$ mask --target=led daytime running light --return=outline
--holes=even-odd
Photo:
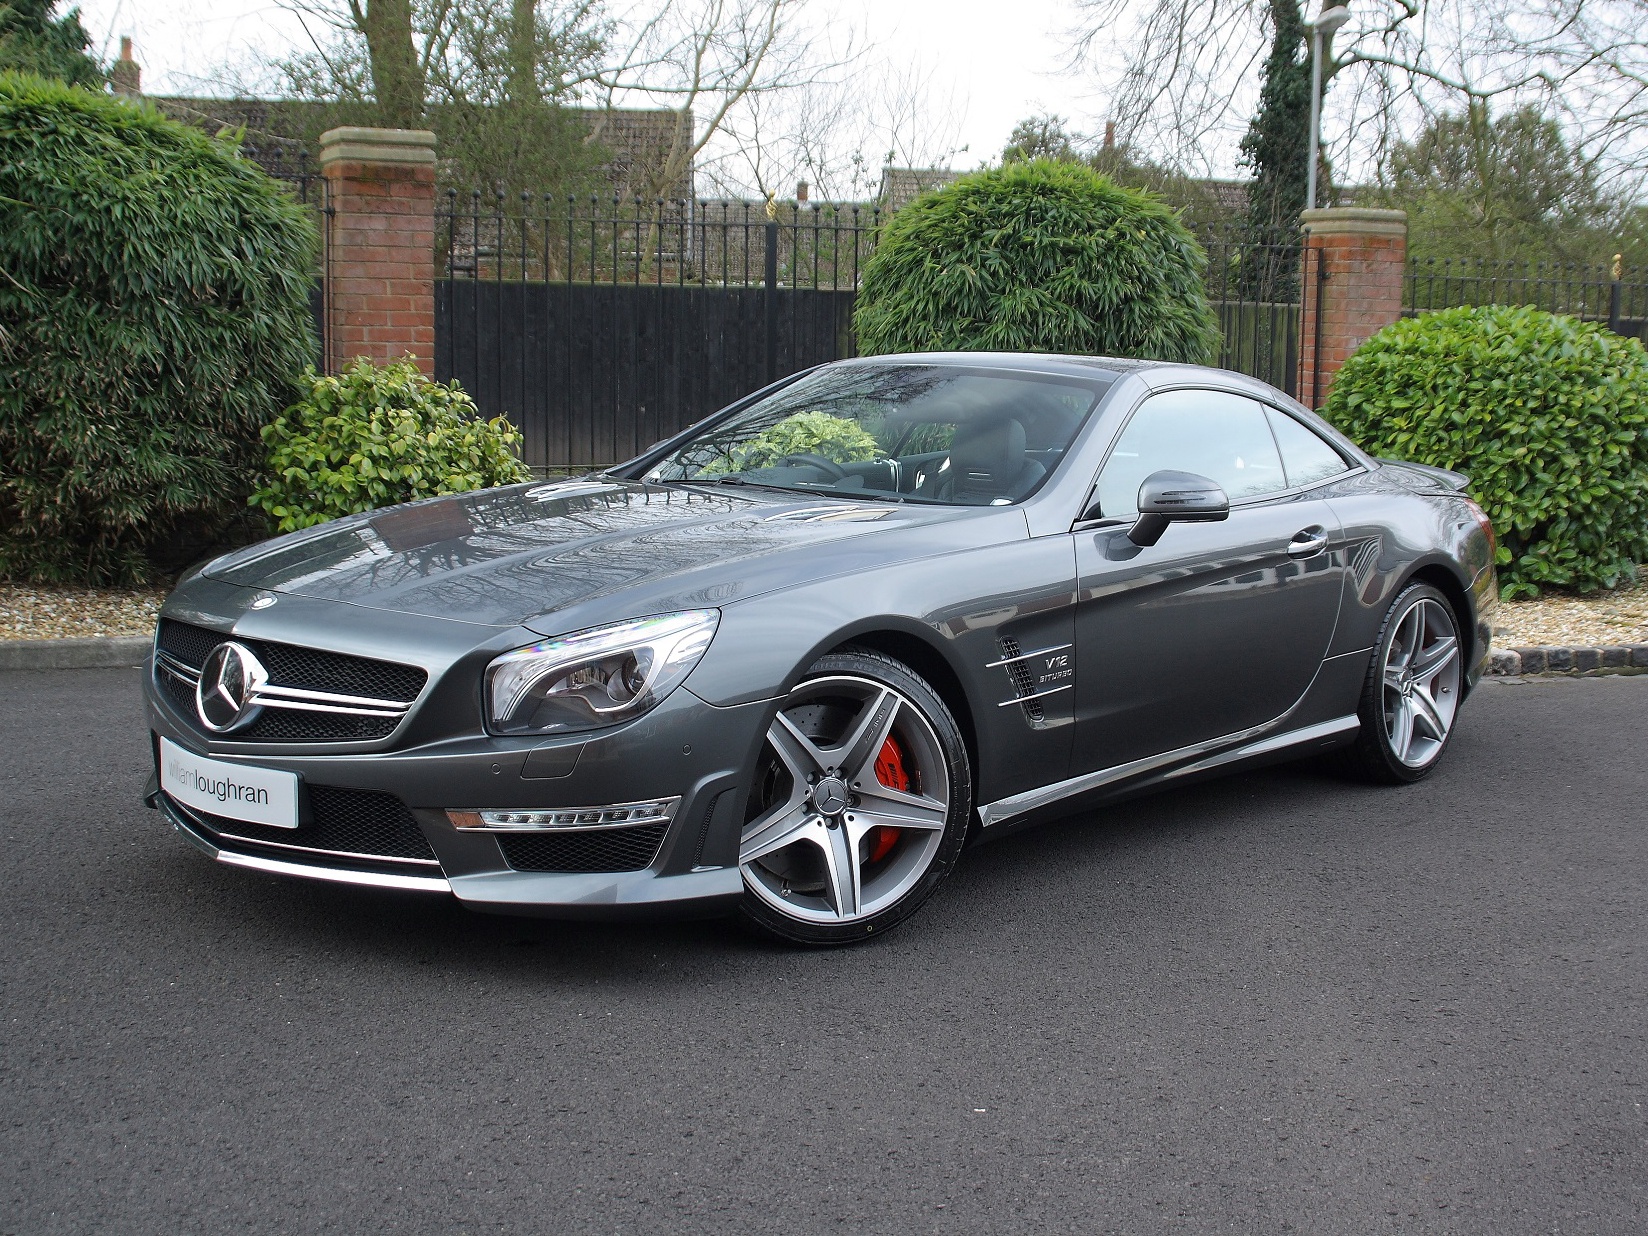
[[[540,810],[511,810],[449,811],[447,815],[456,828],[468,830],[495,831],[538,831],[630,827],[668,822],[672,819],[680,801],[679,796],[667,799],[606,806],[580,807]]]

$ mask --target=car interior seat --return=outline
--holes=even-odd
[[[931,471],[923,479],[919,494],[939,500],[978,505],[988,504],[996,499],[1016,500],[1032,490],[1047,473],[1043,465],[1027,457],[1025,426],[1014,417],[1001,417],[957,427],[945,467]]]

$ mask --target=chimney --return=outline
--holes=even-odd
[[[1105,127],[1103,145],[1104,151],[1113,151],[1115,146],[1115,123],[1112,121],[1107,121]]]
[[[803,204],[808,201],[809,185],[807,181],[799,181],[796,187],[795,200],[799,203]]]
[[[141,72],[140,67],[133,58],[131,37],[123,36],[120,40],[120,58],[110,67],[109,76],[112,88],[118,94],[130,97],[137,97],[141,94],[140,82]]]

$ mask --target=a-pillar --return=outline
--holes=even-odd
[[[325,291],[326,321],[325,366],[332,374],[360,355],[380,364],[413,355],[424,373],[432,373],[434,344],[434,273],[435,135],[428,131],[348,127],[330,130],[320,137],[320,167],[327,183],[329,218],[326,230]]]
[[[1298,382],[1299,399],[1310,407],[1320,408],[1326,400],[1338,370],[1366,339],[1401,316],[1408,219],[1404,211],[1351,207],[1305,210],[1301,216],[1306,235],[1307,258],[1303,265],[1303,323]]]

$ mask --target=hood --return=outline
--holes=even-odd
[[[988,514],[988,508],[956,508],[853,501],[759,490],[645,484],[601,479],[513,487],[445,497],[344,518],[214,559],[202,573],[228,583],[381,609],[501,627],[519,626],[563,608],[618,594],[653,611],[718,605],[831,571],[829,545],[896,530]],[[549,620],[550,633],[569,628]]]

